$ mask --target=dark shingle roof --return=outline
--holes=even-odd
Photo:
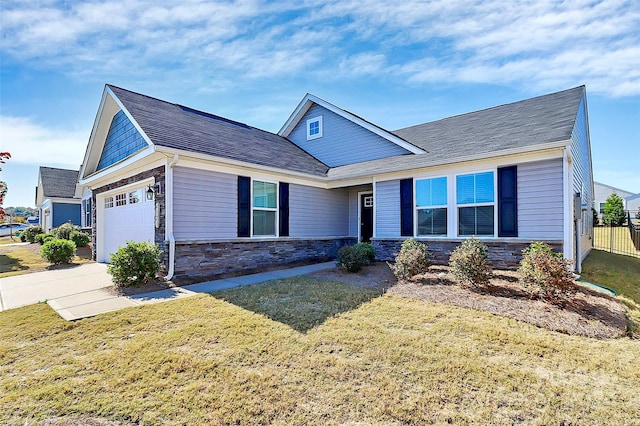
[[[460,115],[397,130],[393,133],[429,152],[432,157],[453,157],[518,148],[570,139],[580,102],[585,92],[585,86],[575,88],[478,111]]]
[[[150,139],[156,145],[205,154],[319,176],[325,176],[329,166],[327,166],[285,138],[241,123],[179,105],[167,102],[113,86],[108,85]]]
[[[448,163],[476,157],[488,156],[496,152],[535,149],[535,146],[570,140],[581,101],[585,93],[585,86],[581,86],[571,89],[500,106],[443,119],[397,130],[392,132],[426,151],[426,154],[397,156],[333,168],[327,173],[331,179],[339,179],[385,172],[397,171]]]
[[[45,198],[72,198],[75,196],[76,186],[78,179],[78,170],[73,170],[63,169],[41,166],[39,170],[43,189],[43,194]]]

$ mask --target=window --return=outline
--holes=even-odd
[[[142,189],[140,189],[133,191],[129,192],[129,204],[136,204],[141,202],[142,200]]]
[[[322,116],[318,116],[307,120],[306,122],[307,126],[307,140],[311,140],[319,138],[323,136],[323,121]]]
[[[252,206],[253,210],[253,235],[258,236],[276,236],[277,201],[277,184],[273,183],[258,181],[253,181],[253,202]]]
[[[482,236],[494,236],[494,209],[495,205],[494,188],[494,172],[484,172],[480,173],[463,175],[456,176],[456,200],[458,207],[458,235],[463,236],[475,235]]]
[[[91,220],[91,198],[83,200],[84,216],[84,227],[88,227],[92,225]]]
[[[417,236],[438,235],[447,235],[447,177],[437,178],[416,180],[416,198],[417,220]]]
[[[599,213],[602,214],[604,213],[605,205],[607,203],[601,203],[599,204],[600,206]]]
[[[112,208],[114,204],[113,205],[113,201],[114,201],[112,196],[108,197],[106,197],[104,201],[105,202],[104,207],[107,208]]]
[[[123,194],[117,194],[115,197],[115,205],[118,206],[122,206],[126,205],[127,198],[127,194],[125,193],[121,193]]]

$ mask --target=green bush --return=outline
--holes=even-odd
[[[527,248],[522,251],[523,254],[518,271],[520,275],[520,283],[526,291],[534,297],[542,298],[552,303],[560,304],[565,299],[575,293],[575,290],[573,274],[570,269],[571,262],[563,258],[562,254],[553,252],[550,246],[544,243],[538,242],[534,242]]]
[[[75,226],[70,223],[65,223],[51,230],[51,233],[57,237],[55,238],[70,240],[71,238],[70,236],[73,231],[79,230],[79,227]]]
[[[402,243],[400,252],[396,255],[394,264],[389,264],[392,271],[397,278],[403,280],[411,279],[413,276],[427,272],[430,265],[430,254],[427,245],[412,238],[408,238]]]
[[[115,284],[120,287],[126,287],[143,284],[155,278],[160,268],[160,256],[162,252],[157,245],[149,243],[141,242],[128,241],[125,247],[120,248],[110,256],[110,265],[107,267],[108,273],[112,275],[112,279]]]
[[[89,245],[91,238],[89,235],[84,232],[76,230],[75,230],[71,232],[70,236],[70,240],[74,242],[75,243],[77,247],[85,247]]]
[[[469,284],[476,287],[488,284],[492,274],[488,261],[487,246],[475,238],[471,238],[464,241],[457,247],[453,251],[449,260],[449,265],[456,281],[462,284]]]
[[[34,242],[36,242],[42,245],[48,241],[52,239],[56,239],[55,235],[47,233],[48,234],[42,233],[41,234],[37,234],[34,238]]]
[[[36,242],[35,239],[36,236],[43,233],[43,229],[39,226],[31,226],[23,231],[20,237],[24,236],[27,242],[32,243]]]
[[[41,248],[40,255],[49,262],[55,264],[70,263],[75,255],[76,250],[76,246],[74,242],[68,240],[52,238],[45,242]]]
[[[21,242],[28,242],[26,241],[26,237],[24,233],[25,232],[21,232],[19,236]]]
[[[371,263],[375,260],[375,251],[371,245],[367,243],[359,243],[353,246],[344,246],[339,249],[337,255],[338,259],[337,262],[337,266],[344,268],[349,272],[359,272],[362,268],[364,266]]]

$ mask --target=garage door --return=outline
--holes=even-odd
[[[102,220],[97,223],[101,227],[102,243],[99,248],[98,261],[108,262],[110,254],[116,252],[119,247],[125,246],[127,241],[148,242],[154,242],[154,201],[146,200],[144,188],[137,188],[107,196],[102,201]]]

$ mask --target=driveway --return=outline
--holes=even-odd
[[[111,276],[107,272],[107,265],[99,263],[88,263],[68,268],[20,275],[12,277],[0,278],[0,311],[37,303],[48,300],[85,292],[102,288],[112,286]]]

